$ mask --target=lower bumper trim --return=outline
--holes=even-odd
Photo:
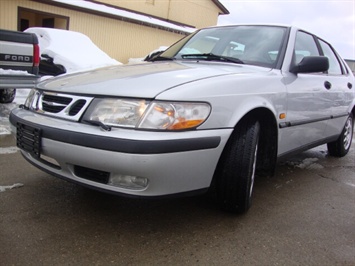
[[[218,136],[182,139],[162,140],[136,140],[124,139],[94,135],[90,134],[65,130],[32,123],[18,117],[12,113],[11,113],[9,118],[12,125],[16,126],[19,123],[32,127],[38,128],[42,132],[42,137],[56,141],[92,148],[109,151],[134,154],[157,154],[181,152],[218,148],[222,137]]]
[[[59,178],[66,181],[91,189],[109,194],[110,194],[127,198],[138,199],[165,199],[194,196],[205,194],[211,189],[209,187],[193,190],[171,194],[155,195],[148,195],[150,196],[144,195],[140,195],[124,193],[110,190],[101,188],[101,187],[92,186],[88,184],[71,179],[55,173],[35,163],[28,158],[22,154],[25,159],[31,164],[43,171],[51,175]]]

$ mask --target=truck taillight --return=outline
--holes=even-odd
[[[34,44],[33,49],[34,47],[33,58],[33,65],[34,67],[38,67],[40,62],[40,49],[38,44]]]

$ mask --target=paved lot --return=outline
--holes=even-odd
[[[355,144],[348,156],[340,159],[327,157],[326,146],[311,150],[278,165],[276,176],[272,178],[256,179],[255,197],[252,208],[246,215],[236,216],[221,212],[208,198],[202,197],[162,200],[136,200],[117,197],[90,190],[50,176],[27,163],[16,149],[13,135],[0,135],[0,188],[6,191],[0,192],[0,265],[7,265],[355,265]],[[23,184],[16,188],[10,189],[13,184]]]

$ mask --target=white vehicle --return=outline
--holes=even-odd
[[[246,212],[251,206],[255,176],[273,175],[278,159],[326,143],[330,155],[341,157],[348,153],[352,141],[355,107],[354,76],[330,44],[316,36],[295,27],[259,25],[240,25],[202,29],[176,43],[159,56],[154,58],[152,63],[109,67],[81,73],[71,74],[45,81],[32,90],[24,105],[12,111],[10,121],[17,136],[17,144],[26,160],[39,168],[61,178],[103,191],[134,197],[151,197],[172,196],[213,191],[222,209],[238,213]]]

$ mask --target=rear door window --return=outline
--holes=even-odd
[[[321,47],[325,56],[328,57],[329,61],[329,65],[328,74],[333,75],[342,75],[342,68],[337,57],[330,46],[328,44],[321,40],[319,40]]]

